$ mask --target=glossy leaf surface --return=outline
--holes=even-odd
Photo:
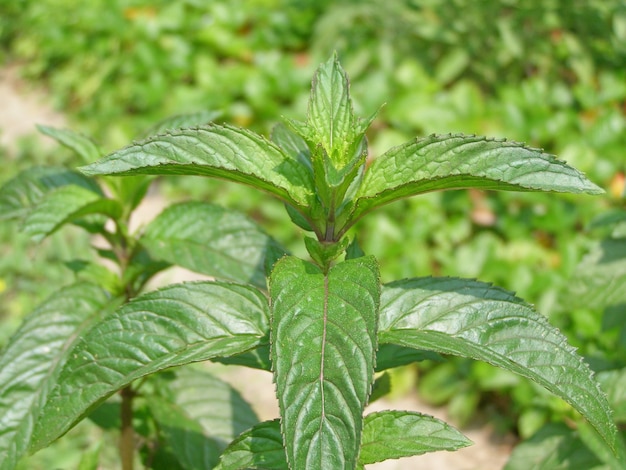
[[[382,290],[379,338],[381,343],[390,343],[481,360],[529,378],[569,403],[592,423],[611,447],[615,448],[616,429],[611,420],[611,414],[606,398],[592,377],[591,371],[561,333],[528,305],[507,291],[477,281],[448,278],[419,278],[395,282],[387,285]]]
[[[326,274],[310,263],[291,257],[285,257],[277,263],[270,278],[270,290],[272,306],[271,352],[287,457],[291,468],[325,469],[330,468],[355,468],[362,425],[362,412],[372,387],[376,344],[376,318],[379,300],[379,282],[377,265],[373,258],[365,257],[338,263]]]
[[[63,433],[99,402],[136,379],[167,368],[243,352],[255,346],[267,335],[268,309],[267,298],[259,291],[251,287],[234,284],[211,282],[198,282],[170,286],[138,297],[126,304],[94,326],[70,352],[70,358],[60,376],[37,426],[37,434],[34,449],[42,448]]]
[[[268,192],[294,205],[306,206],[312,196],[312,183],[309,171],[284,153],[275,145],[260,136],[249,131],[228,126],[208,125],[203,127],[176,130],[146,139],[115,152],[92,164],[81,168],[86,175],[134,175],[141,174],[164,175],[199,175],[216,177],[250,185]]]
[[[452,451],[468,446],[473,443],[457,430],[446,423],[434,417],[415,412],[405,411],[384,411],[369,414],[365,416],[359,464],[366,465],[390,459],[397,459],[442,450]]]
[[[267,254],[271,257],[271,263],[286,252],[276,241],[263,232],[257,224],[244,215],[210,204],[198,202],[188,202],[174,205],[167,208],[148,225],[140,241],[154,257],[203,274],[243,282],[249,282],[261,288],[266,288],[265,265]]]
[[[0,468],[4,470],[13,468],[20,457],[27,452],[36,422],[50,392],[58,382],[59,375],[73,345],[77,342],[79,335],[91,325],[105,309],[110,300],[100,288],[89,284],[81,283],[64,288],[51,296],[28,316],[0,355]]]

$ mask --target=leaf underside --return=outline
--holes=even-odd
[[[395,282],[384,286],[381,297],[379,341],[481,360],[529,378],[566,401],[589,420],[611,447],[615,449],[616,430],[606,398],[592,377],[591,371],[561,333],[528,305],[508,292],[478,281],[449,278],[420,278]]]
[[[362,425],[362,412],[372,387],[376,344],[376,318],[380,285],[377,266],[373,257],[364,257],[337,264],[325,275],[316,266],[293,257],[285,257],[277,263],[270,278],[270,289],[272,308],[271,353],[287,458],[290,468],[355,468]]]
[[[110,300],[101,288],[89,284],[81,283],[64,288],[51,296],[29,315],[4,349],[0,358],[0,470],[12,469],[22,455],[26,453],[34,431],[34,427],[49,394],[57,382],[63,366],[68,357],[68,352],[77,341],[78,336],[90,326],[104,310]]]
[[[38,422],[32,451],[47,445],[66,431],[93,407],[113,393],[139,378],[167,368],[243,352],[258,345],[268,332],[268,306],[266,297],[257,289],[247,286],[217,282],[198,282],[174,285],[137,297],[94,326],[70,352],[70,357],[63,370]]]

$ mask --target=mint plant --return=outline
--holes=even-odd
[[[284,202],[291,220],[304,231],[309,261],[289,255],[267,238],[253,242],[239,235],[238,227],[205,241],[204,230],[193,230],[194,248],[172,249],[189,225],[221,223],[188,205],[172,212],[162,226],[149,227],[130,249],[115,237],[126,232],[122,223],[111,237],[112,252],[120,251],[126,272],[136,266],[135,246],[175,263],[188,258],[216,276],[231,279],[171,286],[137,296],[142,283],[131,283],[131,295],[102,300],[87,327],[75,327],[69,343],[57,348],[53,367],[35,391],[17,390],[28,378],[27,369],[10,377],[7,397],[19,392],[32,407],[21,415],[29,420],[28,426],[2,424],[14,437],[1,448],[11,458],[47,446],[109,396],[121,390],[133,390],[154,372],[210,359],[273,371],[281,419],[260,423],[239,434],[221,454],[215,468],[360,469],[375,462],[440,450],[455,450],[471,444],[461,433],[440,420],[413,411],[387,411],[363,415],[372,394],[376,372],[417,360],[433,353],[456,355],[481,360],[529,378],[560,397],[585,416],[610,453],[620,454],[610,408],[588,368],[562,334],[530,305],[505,290],[474,280],[430,277],[401,280],[381,285],[377,260],[361,251],[353,227],[358,220],[386,203],[432,191],[471,188],[525,191],[548,191],[599,194],[603,191],[574,169],[550,155],[514,142],[463,135],[433,135],[412,140],[368,161],[366,132],[375,115],[363,120],[354,115],[347,76],[335,56],[320,66],[314,77],[306,122],[288,120],[273,131],[271,141],[250,131],[227,125],[212,124],[168,131],[132,144],[80,169],[89,177],[124,176],[133,178],[106,179],[123,201],[135,201],[144,175],[202,175],[246,184],[267,192]],[[255,270],[269,273],[267,280],[248,271],[245,280],[212,248],[218,239],[226,249],[263,251],[263,262],[252,263]],[[99,212],[117,221],[131,210],[132,204],[113,210],[100,194],[64,217],[63,221]],[[172,420],[174,427],[196,435],[200,449],[205,441],[193,420]],[[1,360],[8,365],[12,352],[27,349],[19,332]],[[183,468],[196,468],[188,462],[177,463]]]

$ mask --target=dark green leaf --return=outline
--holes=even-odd
[[[359,463],[365,465],[383,461],[389,459],[397,459],[442,450],[451,451],[472,445],[471,441],[458,431],[446,423],[436,418],[416,412],[404,411],[383,411],[370,414],[365,417]]]
[[[60,167],[33,167],[23,171],[5,183],[0,189],[0,219],[20,218],[26,215],[34,205],[40,202],[49,191],[68,185],[76,185],[102,195],[101,190],[94,181],[79,173]]]
[[[266,191],[295,206],[308,206],[312,199],[313,186],[310,172],[298,162],[288,157],[279,147],[260,136],[249,131],[228,126],[208,125],[203,127],[176,130],[146,139],[111,154],[97,162],[81,168],[84,173],[90,175],[136,175],[141,174],[164,175],[199,175],[215,177],[246,184]]]
[[[376,207],[399,199],[437,190],[472,188],[497,190],[532,191],[549,191],[600,194],[604,191],[588,180],[577,170],[538,149],[532,149],[521,144],[504,140],[458,134],[454,135],[433,135],[415,140],[391,149],[374,160],[366,172],[364,180],[358,193],[354,217],[357,218]]]
[[[310,151],[307,144],[302,137],[291,131],[283,124],[279,122],[273,129],[271,135],[271,140],[276,144],[287,154],[294,160],[299,162],[304,166],[308,168],[312,172],[312,167]]]
[[[30,235],[34,240],[39,241],[54,232],[65,224],[88,215],[97,214],[103,214],[115,219],[120,218],[123,209],[117,201],[102,197],[89,189],[74,185],[67,185],[49,192],[31,211],[25,219],[23,228],[24,232]]]
[[[203,274],[243,282],[249,282],[259,287],[266,288],[265,261],[267,253],[272,256],[271,264],[286,252],[274,239],[260,229],[256,223],[244,215],[210,204],[199,202],[187,202],[168,207],[147,226],[141,242],[149,251],[152,256]]]
[[[391,378],[390,374],[388,372],[384,372],[377,377],[376,378],[369,399],[368,403],[370,404],[385,396],[390,393],[392,389]]]
[[[94,326],[70,352],[70,357],[61,374],[37,425],[33,450],[43,447],[61,435],[96,405],[114,392],[126,386],[136,379],[167,368],[243,352],[257,345],[268,334],[268,299],[259,291],[251,287],[217,282],[198,282],[175,285],[137,297]]]
[[[85,163],[93,162],[102,156],[101,152],[97,145],[89,138],[76,132],[66,129],[61,129],[40,125],[36,126],[40,132],[54,139],[77,154]]]
[[[0,470],[12,469],[29,447],[35,423],[50,392],[58,382],[59,375],[72,347],[77,341],[79,336],[97,319],[110,301],[102,289],[93,285],[81,283],[67,287],[52,295],[27,317],[0,355]]]
[[[413,348],[400,346],[393,344],[381,344],[377,352],[376,371],[381,371],[387,369],[398,367],[416,362],[427,360],[438,361],[442,360],[441,356],[431,351],[419,350]]]
[[[279,419],[260,423],[242,434],[229,445],[222,455],[219,463],[215,470],[244,470],[251,469],[274,470],[283,470],[288,469],[283,446]]]
[[[420,278],[390,283],[382,291],[379,337],[380,343],[390,343],[481,360],[529,378],[569,403],[592,423],[611,447],[615,449],[616,429],[612,422],[610,409],[605,396],[593,379],[591,371],[562,334],[530,306],[506,291],[476,281],[448,278]]]
[[[277,263],[270,279],[270,288],[272,307],[271,351],[287,456],[291,468],[355,468],[362,425],[362,413],[372,385],[376,342],[376,319],[380,290],[377,265],[373,258],[365,257],[340,263],[330,269],[326,275],[314,265],[293,257],[285,257]]]
[[[261,370],[271,371],[270,351],[269,342],[269,337],[267,344],[262,344],[255,348],[244,353],[227,357],[222,357],[214,359],[214,361],[225,364],[240,365]]]

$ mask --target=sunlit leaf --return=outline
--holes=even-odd
[[[272,307],[271,352],[287,457],[291,468],[355,468],[362,425],[362,413],[372,386],[376,345],[376,319],[380,289],[376,261],[370,257],[364,257],[337,264],[326,274],[314,265],[292,257],[285,257],[277,263],[270,278],[270,288]]]
[[[27,317],[0,355],[0,470],[12,469],[22,455],[27,452],[36,422],[50,392],[58,382],[59,375],[71,349],[82,333],[96,321],[110,302],[103,290],[93,285],[80,283],[65,288],[52,295]]]
[[[93,162],[102,156],[101,152],[97,145],[89,138],[76,132],[66,129],[60,129],[41,125],[36,126],[40,132],[54,139],[77,154],[85,163]]]
[[[126,304],[94,326],[69,353],[70,357],[58,379],[38,423],[32,449],[36,450],[48,444],[66,431],[92,408],[113,393],[129,384],[136,379],[170,367],[243,352],[259,344],[267,335],[268,309],[267,298],[259,291],[251,287],[217,282],[198,282],[170,286],[138,297]]]
[[[611,447],[615,449],[616,430],[606,398],[592,377],[591,371],[561,333],[528,305],[508,292],[477,281],[448,278],[419,278],[395,282],[387,285],[382,290],[379,338],[381,343],[389,343],[482,360],[531,379],[569,403],[592,423]]]

